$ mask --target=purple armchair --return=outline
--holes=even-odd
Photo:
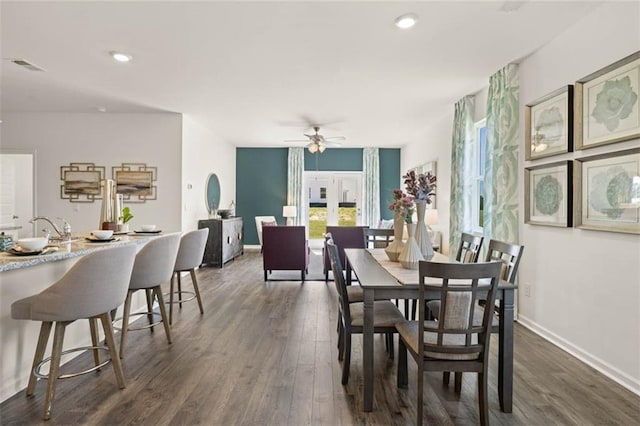
[[[263,260],[264,278],[266,282],[268,274],[273,270],[300,270],[302,282],[305,280],[305,276],[308,271],[309,259],[309,249],[304,226],[268,226],[262,228]]]
[[[368,226],[326,226],[326,233],[331,233],[334,243],[339,248],[339,255],[343,271],[346,267],[345,262],[345,257],[344,248],[365,248],[364,237],[364,229],[368,228]],[[325,246],[323,249],[323,253],[325,281],[328,281],[328,274],[331,270],[331,266],[325,241]]]

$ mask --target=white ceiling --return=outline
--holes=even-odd
[[[348,139],[342,146],[401,146],[423,138],[431,124],[453,109],[454,101],[487,85],[489,76],[508,63],[528,55],[594,9],[600,2],[511,1],[519,10],[510,13],[503,11],[505,1],[379,2],[49,2],[1,2],[2,106],[3,112],[97,112],[98,107],[106,107],[108,112],[172,111],[188,114],[221,138],[239,146],[285,146],[284,139],[300,139],[310,123],[323,125],[320,132],[326,136],[344,135]],[[421,17],[417,27],[402,31],[392,24],[396,16],[412,11]],[[118,49],[134,55],[132,63],[116,64],[107,52]],[[34,73],[10,62],[9,58],[23,58],[47,70]]]

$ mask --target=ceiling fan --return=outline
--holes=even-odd
[[[319,153],[324,152],[327,147],[337,147],[341,145],[336,141],[342,141],[347,139],[343,136],[325,137],[319,133],[319,126],[313,126],[314,134],[304,134],[309,140],[285,140],[285,142],[295,143],[300,142],[309,142],[304,146],[312,153],[320,152]]]

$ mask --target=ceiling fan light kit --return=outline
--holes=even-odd
[[[395,21],[395,25],[399,28],[404,29],[408,29],[414,26],[418,21],[418,17],[416,14],[412,13],[408,13],[398,17]]]
[[[334,141],[345,140],[345,136],[325,137],[319,133],[319,126],[313,126],[314,134],[303,134],[310,140],[288,140],[284,142],[309,142],[304,146],[312,153],[323,153],[327,147],[337,147],[341,145]]]

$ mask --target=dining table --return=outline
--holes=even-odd
[[[363,346],[363,386],[364,412],[370,412],[373,408],[374,329],[373,325],[374,309],[374,300],[387,299],[418,299],[419,271],[403,268],[399,262],[393,262],[388,259],[383,249],[347,249],[345,251],[346,285],[360,285],[363,291],[364,313]],[[512,413],[513,373],[513,349],[514,295],[517,286],[501,279],[496,294],[498,304],[499,334],[498,357],[498,393],[501,412]],[[454,262],[446,255],[436,252],[430,261],[435,262]],[[440,290],[426,289],[425,299],[435,300],[440,298]],[[486,297],[486,291],[478,293],[480,298]],[[353,284],[353,277],[357,278],[358,284]],[[437,284],[437,282],[427,282],[427,284]]]

